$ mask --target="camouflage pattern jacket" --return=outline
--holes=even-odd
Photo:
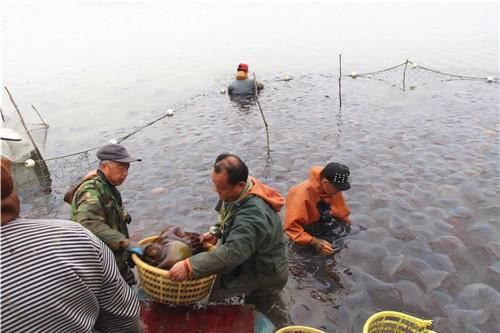
[[[101,239],[113,252],[117,261],[118,267],[122,270],[127,257],[127,252],[125,248],[120,248],[119,242],[129,238],[127,225],[131,220],[130,216],[123,208],[121,195],[114,185],[110,184],[102,172],[98,169],[96,177],[85,181],[78,187],[72,200],[72,212],[71,216],[72,220],[81,224]]]

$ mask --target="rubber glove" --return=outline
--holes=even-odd
[[[205,242],[207,242],[213,245],[215,245],[217,243],[218,239],[217,237],[209,232],[207,232],[202,235],[202,243]]]
[[[310,244],[316,251],[318,253],[324,256],[328,255],[333,254],[334,250],[331,244],[328,242],[324,240],[313,237],[313,238]]]
[[[143,256],[144,254],[142,247],[139,244],[132,242],[131,241],[127,247],[127,251],[131,253],[134,253],[140,256]]]
[[[189,259],[185,259],[179,262],[178,262],[167,272],[167,276],[170,280],[180,282],[186,280],[190,277],[191,273],[191,269],[189,261]]]

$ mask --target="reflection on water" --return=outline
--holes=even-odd
[[[160,232],[166,224],[177,224],[198,232],[206,231],[216,218],[213,208],[218,198],[211,188],[209,175],[214,158],[220,153],[229,151],[240,155],[249,165],[250,173],[285,194],[290,187],[305,179],[311,165],[322,165],[333,159],[351,167],[352,189],[345,194],[351,210],[352,230],[346,237],[337,241],[338,251],[330,258],[312,256],[290,249],[291,276],[282,296],[288,322],[321,328],[329,332],[342,331],[359,332],[369,315],[381,310],[396,310],[435,320],[435,331],[493,332],[498,324],[500,297],[499,191],[500,179],[497,119],[498,84],[459,81],[432,84],[406,92],[371,81],[347,80],[343,83],[343,105],[340,113],[337,99],[331,97],[331,78],[311,74],[286,82],[269,82],[259,98],[269,123],[272,163],[267,165],[265,132],[257,105],[249,104],[246,112],[215,89],[192,98],[172,118],[167,118],[123,142],[130,151],[143,158],[143,162],[131,165],[129,178],[121,188],[125,205],[133,217],[130,227],[132,238],[139,239]],[[23,213],[28,216],[69,218],[69,206],[62,202],[62,194],[72,180],[86,173],[87,168],[74,165],[62,168],[67,172],[63,180],[55,179],[52,197],[29,196],[23,198]]]

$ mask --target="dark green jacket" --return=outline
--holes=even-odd
[[[255,80],[253,79],[246,79],[244,80],[233,80],[228,87],[228,94],[231,95],[253,95],[255,92]],[[260,91],[264,87],[262,83],[258,82],[257,83],[257,90]]]
[[[130,217],[123,207],[121,195],[117,189],[107,181],[103,173],[98,169],[98,175],[91,179],[83,182],[76,191],[72,201],[72,220],[81,224],[97,236],[112,250],[116,257],[119,268],[127,258],[127,254],[125,249],[119,247],[119,242],[129,237],[127,225],[130,221]]]
[[[222,280],[229,281],[244,276],[249,280],[267,282],[285,277],[288,273],[288,267],[284,234],[279,216],[266,202],[257,196],[251,195],[239,203],[233,216],[226,223],[220,244],[212,251],[208,253],[201,253],[190,258],[193,275],[196,278],[210,275],[215,273],[223,275]]]

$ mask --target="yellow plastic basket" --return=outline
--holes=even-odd
[[[289,326],[280,329],[274,333],[326,333],[322,331],[314,328],[302,326]]]
[[[425,320],[402,313],[393,311],[382,311],[371,316],[365,323],[363,329],[363,333],[436,333],[429,329],[432,324],[432,320]]]
[[[132,254],[132,259],[138,270],[141,285],[147,295],[148,295],[155,301],[166,304],[177,305],[189,305],[200,301],[205,298],[208,294],[216,275],[213,275],[198,279],[192,279],[181,282],[176,282],[172,281],[165,276],[167,271],[150,265],[141,260],[139,256]],[[141,240],[138,244],[145,245],[155,240],[158,236],[153,236]]]

